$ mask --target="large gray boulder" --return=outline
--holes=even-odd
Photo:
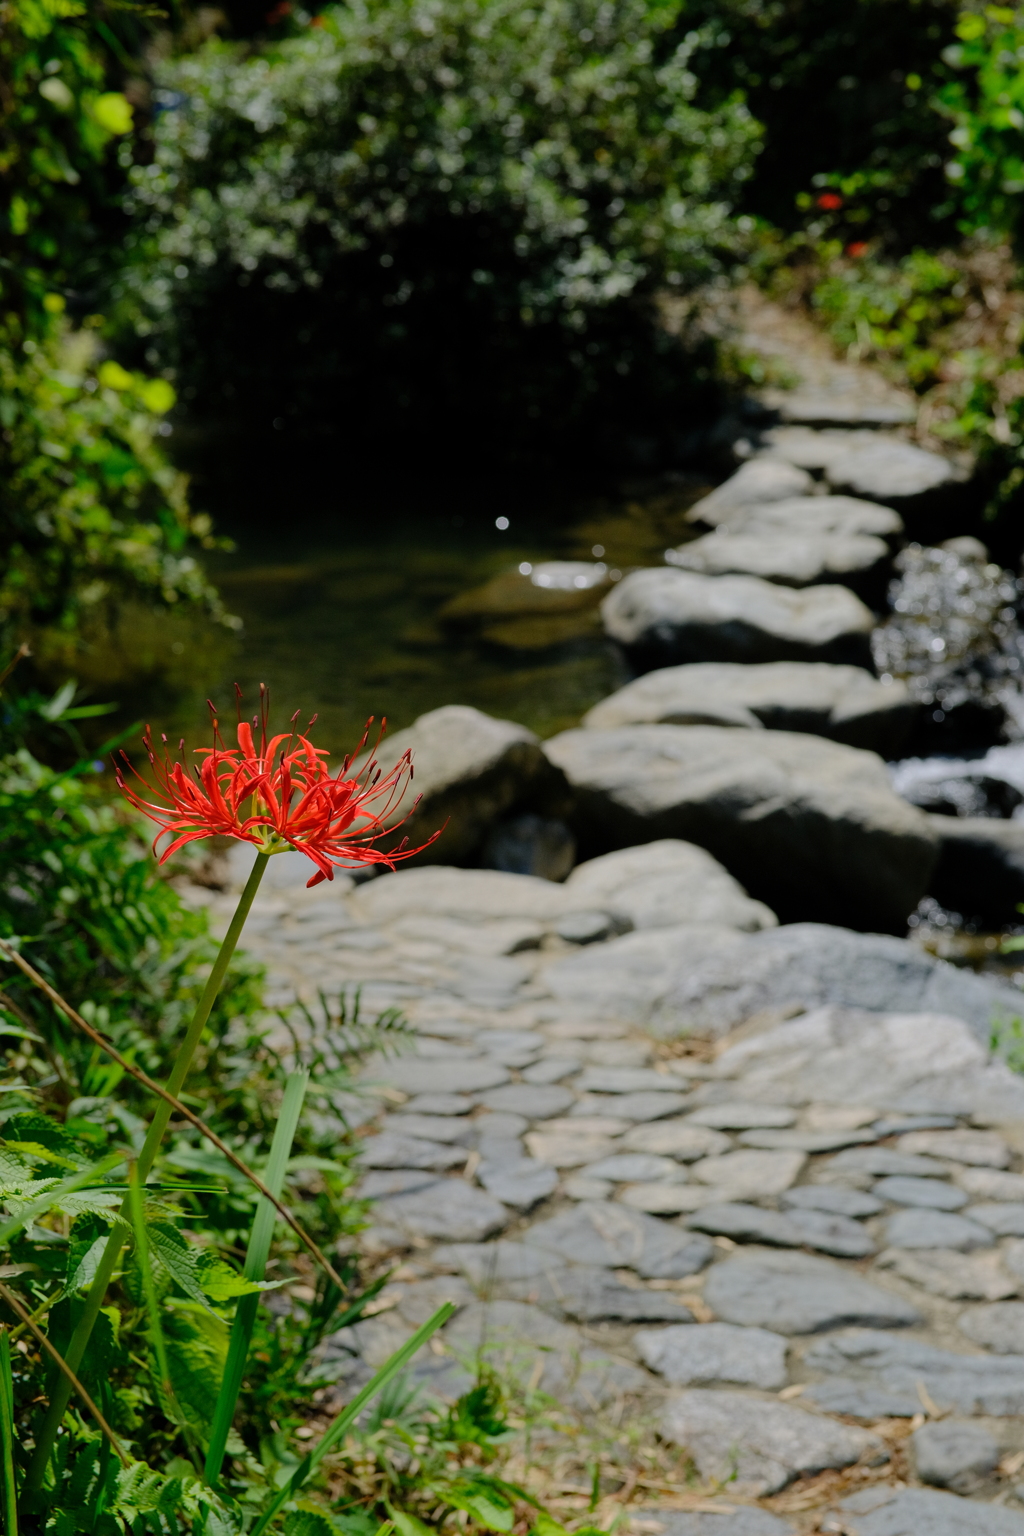
[[[893,793],[882,761],[876,755],[814,737],[782,731],[748,732],[705,726],[647,725],[608,731],[573,729],[545,743],[544,752],[567,779],[574,796],[573,822],[582,846],[595,852],[668,838],[679,838],[706,847],[755,898],[763,901],[785,921],[817,919],[865,929],[900,932],[926,889],[937,852],[937,838],[926,817]]]
[[[1024,821],[990,818],[935,815],[929,818],[940,840],[939,856],[928,890],[946,907],[999,926],[1016,919],[1018,904],[1024,902]]]
[[[711,576],[668,568],[650,568],[631,572],[605,599],[600,608],[606,633],[622,646],[638,671],[682,662],[727,661],[747,663],[789,660],[842,662],[870,666],[869,638],[874,621],[871,612],[854,594],[841,586],[821,585],[794,590],[751,576]]]
[[[669,839],[615,851],[577,865],[563,887],[567,905],[582,910],[595,909],[609,912],[636,930],[662,928],[682,924],[703,923],[750,931],[776,926],[776,916],[763,903],[752,900],[734,878],[703,849],[690,843]]]
[[[633,724],[711,725],[794,731],[824,736],[892,758],[901,752],[917,709],[905,685],[895,680],[885,683],[858,667],[801,662],[778,662],[753,665],[711,661],[659,669],[635,680],[594,706],[581,721],[586,729],[610,729]],[[1022,866],[1022,896],[1024,900],[1024,870]],[[1024,855],[1024,830],[1020,829]]]
[[[420,863],[457,863],[474,855],[494,821],[527,795],[549,772],[537,737],[523,725],[494,718],[467,705],[448,705],[424,714],[411,726],[385,739],[375,757],[384,768],[398,760],[405,751],[411,749],[415,778],[403,801],[392,809],[386,823],[394,827],[406,817],[401,833],[415,847],[443,827],[440,837],[417,858]],[[420,805],[412,811],[415,795],[421,796]]]

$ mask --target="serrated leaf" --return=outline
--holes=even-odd
[[[276,1289],[286,1281],[254,1282],[247,1280],[217,1255],[190,1245],[176,1228],[167,1223],[147,1222],[146,1229],[151,1246],[159,1261],[176,1284],[193,1300],[206,1307],[210,1302],[220,1303],[262,1290]]]

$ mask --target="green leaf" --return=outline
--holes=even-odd
[[[436,1532],[417,1517],[406,1512],[395,1508],[387,1504],[388,1513],[399,1536],[436,1536]]]
[[[174,1282],[192,1299],[204,1306],[211,1302],[219,1304],[255,1292],[279,1288],[286,1281],[262,1282],[248,1281],[217,1255],[189,1244],[179,1231],[168,1223],[147,1222],[146,1229],[153,1251]]]

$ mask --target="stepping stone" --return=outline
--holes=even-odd
[[[487,1108],[498,1111],[520,1114],[531,1120],[547,1120],[561,1114],[575,1102],[575,1096],[571,1090],[555,1085],[543,1086],[519,1083],[503,1086],[481,1094],[481,1101]]]
[[[998,1301],[1015,1295],[1020,1287],[1020,1280],[1007,1274],[1002,1261],[1007,1257],[996,1251],[966,1254],[943,1248],[913,1252],[891,1249],[879,1256],[879,1267],[890,1268],[900,1277],[917,1285],[931,1294],[954,1300],[975,1300]]]
[[[575,1134],[569,1131],[545,1131],[529,1132],[525,1138],[527,1148],[535,1159],[556,1169],[576,1168],[596,1161],[614,1152],[616,1144],[612,1137],[589,1134]]]
[[[959,1355],[916,1340],[890,1335],[870,1328],[818,1341],[804,1354],[804,1367],[809,1371],[848,1377],[893,1392],[917,1396],[920,1382],[940,1409],[975,1415],[999,1417],[1024,1413],[1024,1356]]]
[[[637,570],[625,576],[600,605],[606,635],[620,644],[637,672],[689,662],[763,663],[777,661],[823,662],[870,666],[869,638],[873,622],[871,610],[847,588],[824,584],[793,589],[747,575],[710,576],[665,567]]]
[[[948,1159],[960,1163],[997,1169],[1006,1169],[1011,1159],[1010,1149],[1002,1138],[994,1133],[972,1130],[943,1130],[915,1131],[899,1137],[898,1151]]]
[[[553,1193],[558,1183],[558,1175],[554,1168],[537,1160],[521,1156],[500,1162],[481,1161],[476,1176],[489,1194],[498,1200],[519,1210],[527,1211]]]
[[[789,1107],[767,1104],[727,1101],[701,1107],[687,1117],[688,1123],[721,1130],[742,1131],[753,1128],[778,1128],[791,1127],[796,1119],[796,1112]]]
[[[437,1182],[437,1175],[427,1170],[398,1169],[394,1170],[375,1170],[364,1175],[353,1191],[355,1198],[376,1200],[388,1196],[401,1194],[427,1188]]]
[[[968,1198],[963,1191],[952,1187],[935,1178],[927,1178],[900,1176],[890,1176],[879,1180],[874,1186],[874,1193],[887,1202],[906,1206],[948,1211],[957,1211],[967,1204]]]
[[[738,1197],[740,1190],[747,1191],[747,1198],[761,1198],[780,1194],[794,1183],[807,1159],[801,1152],[742,1150],[728,1153],[718,1157],[704,1159],[691,1166],[691,1175],[700,1182],[725,1188]]]
[[[803,1400],[812,1404],[827,1413],[873,1421],[884,1418],[912,1418],[923,1410],[919,1395],[909,1392],[899,1393],[844,1377],[838,1377],[809,1387],[802,1395]]]
[[[728,522],[738,515],[743,516],[752,507],[814,493],[815,481],[806,470],[778,459],[754,458],[743,464],[724,482],[692,506],[687,515],[687,521],[703,523],[715,527]]]
[[[993,1241],[992,1233],[984,1227],[961,1216],[942,1211],[919,1209],[903,1209],[888,1218],[885,1224],[885,1240],[891,1248],[904,1250],[945,1248],[963,1252],[991,1246]]]
[[[707,1277],[704,1294],[707,1303],[720,1319],[747,1326],[759,1326],[788,1335],[806,1334],[853,1326],[892,1327],[913,1326],[921,1322],[921,1314],[913,1305],[827,1260],[800,1253],[764,1253],[741,1255],[714,1266]]]
[[[818,1155],[842,1149],[851,1145],[870,1143],[877,1139],[873,1131],[855,1130],[830,1132],[795,1129],[772,1130],[772,1129],[743,1131],[738,1138],[742,1145],[772,1150],[797,1150],[810,1155]]]
[[[610,1181],[614,1183],[637,1182],[683,1181],[687,1175],[674,1159],[643,1153],[619,1153],[586,1167],[582,1176]]]
[[[682,1231],[650,1216],[619,1206],[587,1201],[529,1229],[522,1238],[527,1243],[558,1254],[566,1261],[610,1268],[619,1267],[631,1268],[644,1278],[680,1278],[697,1273],[709,1262],[714,1249],[706,1237]]]
[[[947,1177],[947,1169],[939,1162],[933,1159],[895,1151],[889,1148],[874,1147],[862,1149],[851,1149],[832,1159],[829,1167],[836,1171],[849,1170],[881,1177],[894,1177],[920,1179],[943,1179]]]
[[[579,1099],[571,1114],[585,1116],[606,1112],[627,1120],[648,1122],[677,1114],[689,1104],[687,1095],[670,1091],[664,1091],[649,1091],[619,1094],[614,1096],[589,1094]]]
[[[953,1420],[925,1424],[911,1436],[910,1447],[912,1460],[921,1481],[961,1493],[969,1492],[979,1481],[994,1472],[1000,1460],[1000,1449],[994,1437],[980,1425]]]
[[[675,839],[663,839],[637,847],[620,849],[577,865],[565,883],[566,899],[579,899],[613,914],[616,920],[637,930],[678,925],[687,922],[712,923],[749,932],[776,925],[775,915],[760,902],[754,902],[726,870],[701,847]]]
[[[627,1393],[640,1392],[650,1381],[643,1371],[586,1343],[578,1328],[547,1316],[540,1308],[512,1300],[500,1300],[467,1306],[444,1331],[445,1342],[462,1358],[482,1355],[500,1374],[526,1381],[561,1404],[589,1413]],[[537,1367],[544,1362],[538,1380]]]
[[[485,1288],[496,1282],[533,1278],[542,1274],[551,1267],[552,1260],[543,1252],[513,1240],[500,1239],[492,1242],[441,1244],[432,1251],[432,1262],[441,1268],[453,1268],[463,1273],[471,1284],[479,1288]]]
[[[1011,1354],[1024,1356],[1024,1303],[1017,1301],[1005,1301],[986,1305],[972,1306],[961,1313],[957,1321],[959,1329],[974,1342],[1002,1355]]]
[[[380,1123],[381,1133],[391,1132],[398,1136],[434,1142],[466,1144],[475,1138],[475,1127],[473,1122],[458,1117],[433,1114],[403,1113],[385,1116]]]
[[[510,1216],[506,1207],[490,1196],[459,1179],[443,1179],[422,1188],[379,1199],[374,1214],[382,1225],[391,1226],[410,1236],[455,1241],[480,1241],[505,1226]]]
[[[837,581],[867,600],[881,595],[893,556],[885,540],[870,534],[803,527],[765,527],[751,520],[735,526],[727,525],[675,549],[666,550],[666,562],[677,569],[693,571],[709,577],[752,576],[792,588],[806,588]]]
[[[739,1507],[725,1503],[720,1511],[686,1512],[659,1507],[652,1509],[639,1509],[634,1512],[645,1522],[640,1529],[655,1536],[796,1536],[796,1528],[788,1522],[759,1507]]]
[[[693,1317],[687,1307],[670,1294],[627,1285],[617,1279],[610,1270],[588,1266],[553,1266],[539,1276],[501,1282],[501,1291],[506,1296],[541,1306],[547,1311],[583,1322],[614,1321],[625,1323],[660,1322],[693,1324]]]
[[[742,665],[728,662],[708,662],[661,668],[639,677],[591,708],[581,722],[586,729],[610,729],[639,724],[715,725],[758,730],[764,728],[813,734],[877,752],[888,760],[901,755],[917,709],[906,686],[896,680],[885,685],[861,667],[797,661]],[[1019,892],[1024,900],[1024,865]]]
[[[840,1214],[798,1208],[787,1211],[786,1217],[800,1234],[804,1245],[833,1256],[855,1259],[863,1258],[875,1252],[876,1245],[867,1230],[857,1221]]]
[[[674,1385],[706,1385],[717,1384],[744,1385],[771,1391],[780,1389],[786,1382],[786,1339],[761,1328],[742,1328],[726,1323],[706,1323],[698,1326],[684,1327],[676,1326],[655,1330],[640,1330],[634,1336],[634,1346],[644,1363]]]
[[[1024,1175],[980,1167],[962,1167],[954,1170],[953,1176],[958,1186],[965,1190],[976,1199],[984,1201],[1024,1203]]]
[[[737,1242],[747,1241],[792,1248],[807,1246],[841,1257],[862,1258],[875,1251],[875,1246],[870,1236],[861,1225],[844,1217],[816,1211],[796,1210],[785,1213],[765,1210],[741,1202],[706,1206],[687,1221],[688,1227],[715,1235],[724,1235]]]
[[[898,511],[916,527],[923,527],[921,519],[961,491],[966,476],[947,459],[899,440],[865,432],[841,454],[832,459],[826,469],[826,476],[834,491],[879,502]]]
[[[622,1146],[630,1150],[670,1156],[681,1162],[688,1163],[704,1157],[715,1156],[728,1151],[731,1145],[728,1137],[711,1129],[695,1125],[690,1121],[673,1120],[668,1123],[658,1123],[630,1128],[622,1138]]]
[[[662,1182],[639,1182],[629,1184],[620,1189],[615,1196],[616,1200],[633,1209],[661,1216],[677,1215],[697,1211],[714,1204],[721,1202],[724,1191],[705,1186]]]
[[[466,1115],[473,1107],[473,1100],[460,1094],[440,1092],[419,1094],[402,1106],[402,1113],[417,1114],[429,1117],[454,1117]]]
[[[570,1057],[548,1057],[526,1068],[521,1074],[524,1081],[532,1084],[545,1085],[559,1082],[566,1077],[578,1072],[582,1064],[578,1058]]]
[[[955,1495],[930,1489],[887,1489],[876,1486],[858,1492],[839,1504],[843,1530],[851,1536],[1024,1536],[1024,1513],[991,1504],[967,1501]]]
[[[606,1067],[593,1066],[584,1071],[574,1086],[578,1092],[610,1093],[623,1095],[648,1091],[659,1092],[679,1092],[679,1078],[659,1073],[650,1068]]]
[[[965,1217],[983,1225],[997,1236],[1024,1238],[1024,1203],[987,1203],[972,1205],[964,1212]]]
[[[853,1464],[867,1452],[881,1450],[881,1442],[864,1430],[840,1424],[783,1403],[756,1399],[739,1392],[692,1389],[675,1395],[666,1407],[660,1431],[665,1439],[687,1448],[702,1478],[726,1483],[739,1495],[759,1497],[778,1492],[799,1476]]]
[[[464,1060],[452,1059],[427,1060],[420,1057],[405,1057],[376,1064],[362,1075],[365,1082],[382,1079],[393,1087],[412,1094],[443,1092],[454,1094],[476,1093],[508,1083],[510,1073],[501,1063],[484,1057]]]
[[[360,885],[347,900],[360,920],[377,925],[394,923],[405,917],[419,917],[425,913],[448,916],[471,922],[507,918],[539,920],[560,916],[565,910],[565,899],[561,885],[541,878],[487,869],[466,869],[444,866],[401,869]],[[491,722],[500,726],[507,722]]]
[[[464,1163],[467,1155],[466,1149],[442,1145],[433,1141],[421,1140],[411,1135],[399,1135],[387,1130],[367,1138],[360,1149],[358,1160],[363,1167],[389,1169],[419,1169],[444,1170]]]
[[[871,1194],[838,1186],[814,1185],[801,1185],[782,1193],[781,1202],[785,1209],[796,1208],[819,1211],[851,1218],[865,1218],[878,1214],[883,1208],[882,1202]]]

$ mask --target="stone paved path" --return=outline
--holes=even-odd
[[[440,869],[390,874],[359,888],[279,886],[258,898],[248,932],[279,1000],[360,984],[367,1012],[398,1003],[416,1032],[413,1050],[366,1069],[366,1097],[335,1106],[367,1127],[360,1193],[376,1199],[367,1245],[398,1265],[379,1313],[328,1341],[328,1358],[348,1392],[445,1299],[460,1307],[434,1352],[423,1352],[414,1373],[443,1398],[465,1389],[478,1351],[527,1387],[550,1394],[614,1464],[641,1433],[693,1458],[689,1485],[676,1466],[671,1493],[633,1488],[629,1508],[642,1534],[752,1536],[803,1530],[881,1536],[1024,1532],[1024,1299],[1024,1082],[990,1059],[974,1031],[956,1018],[819,1009],[757,1018],[718,1041],[655,1038],[611,1009],[559,999],[546,980],[568,955],[614,957],[614,938],[585,946],[566,941],[566,887],[493,872]],[[286,855],[270,867],[282,882],[294,873]]]

